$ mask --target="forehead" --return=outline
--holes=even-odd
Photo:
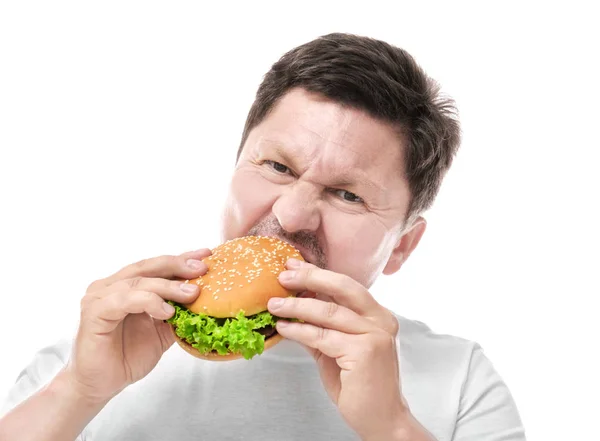
[[[264,120],[249,135],[246,147],[262,150],[277,150],[300,160],[315,173],[353,172],[359,177],[367,177],[383,186],[387,186],[394,180],[403,180],[404,170],[403,152],[404,146],[403,138],[399,132],[389,124],[375,119],[363,111],[338,104],[301,89],[294,89],[283,97]]]

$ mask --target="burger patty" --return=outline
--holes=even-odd
[[[265,340],[271,337],[275,334],[276,334],[276,330],[272,325],[271,327],[270,325],[263,328],[258,329],[255,331],[265,336]]]

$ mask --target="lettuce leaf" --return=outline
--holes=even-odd
[[[192,312],[173,301],[169,301],[175,308],[175,314],[166,322],[175,326],[175,331],[177,335],[202,353],[208,353],[214,350],[221,355],[225,355],[229,353],[239,353],[247,360],[263,353],[264,349],[265,336],[255,330],[270,326],[275,327],[278,318],[265,311],[249,317],[244,316],[244,311],[239,311],[235,318],[220,319],[203,314],[197,314]]]

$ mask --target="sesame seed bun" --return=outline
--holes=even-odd
[[[201,277],[184,282],[200,286],[200,294],[193,303],[181,305],[193,313],[206,315],[217,318],[234,317],[243,309],[245,316],[251,316],[267,310],[267,304],[270,298],[295,296],[297,293],[284,288],[278,281],[278,275],[286,269],[285,264],[289,258],[304,260],[299,251],[288,243],[272,237],[256,236],[245,236],[230,240],[213,249],[211,255],[203,259],[208,268],[207,273]],[[229,360],[243,357],[239,354],[220,355],[215,352],[203,354],[176,335],[173,325],[172,330],[180,346],[190,354],[206,360]],[[265,340],[265,350],[275,345],[281,340],[281,336],[276,333]]]
[[[186,281],[186,283],[194,283],[200,287],[200,294],[193,303],[183,305],[188,309],[197,314],[203,313],[216,318],[234,317],[242,309],[247,317],[266,310],[268,300],[273,297],[287,297],[297,294],[285,288],[278,282],[278,274],[285,270],[285,263],[290,258],[303,259],[299,251],[287,243],[272,237],[246,236],[228,241],[212,250],[212,254],[202,261],[208,266],[208,272],[202,277]]]

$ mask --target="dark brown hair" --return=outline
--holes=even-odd
[[[408,181],[411,197],[405,221],[409,222],[431,206],[438,192],[444,176],[449,168],[460,144],[460,128],[453,99],[442,97],[437,83],[427,76],[411,55],[404,50],[373,38],[341,33],[333,33],[318,38],[295,48],[284,54],[271,68],[260,85],[246,121],[237,155],[238,160],[250,131],[262,121],[280,98],[293,88],[298,87],[323,96],[341,104],[365,111],[373,117],[392,124],[406,142],[405,158],[406,170],[402,171]]]

